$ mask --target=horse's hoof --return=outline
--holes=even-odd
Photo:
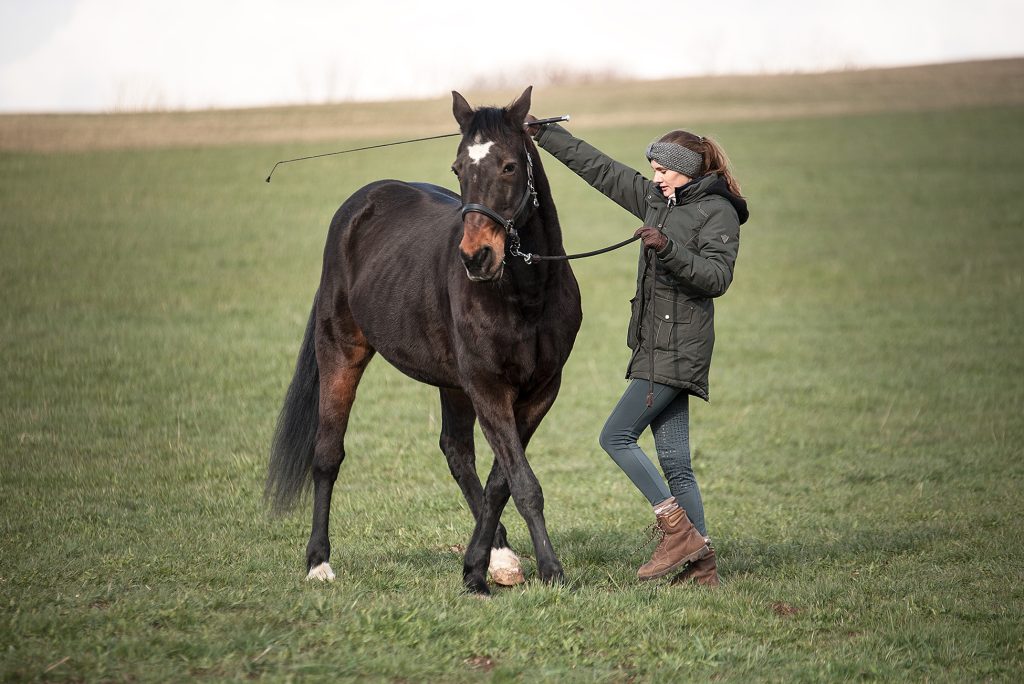
[[[486,598],[490,596],[490,591],[487,584],[486,579],[479,575],[464,575],[464,584],[466,589],[470,594],[479,597]]]
[[[310,569],[306,579],[309,581],[316,580],[332,582],[335,580],[335,575],[329,563],[324,562]]]
[[[555,585],[564,584],[564,574],[562,566],[558,565],[551,568],[538,569],[538,575],[542,581],[548,584]]]
[[[509,548],[492,549],[488,571],[495,584],[502,586],[510,587],[523,583],[525,579],[518,556]]]

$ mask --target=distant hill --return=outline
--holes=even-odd
[[[541,115],[572,114],[574,128],[585,129],[636,124],[690,125],[715,121],[814,117],[897,110],[931,110],[985,106],[1024,106],[1024,58],[814,74],[705,77],[650,81],[622,81],[545,88],[534,92],[534,111]],[[49,152],[107,149],[208,146],[212,145],[397,139],[455,131],[448,97],[429,100],[223,110],[95,114],[0,114],[0,150]],[[518,91],[464,92],[472,105],[503,104],[518,96]]]

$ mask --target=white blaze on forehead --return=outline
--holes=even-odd
[[[473,164],[478,164],[481,160],[487,156],[491,147],[494,143],[493,141],[470,145],[467,150]]]

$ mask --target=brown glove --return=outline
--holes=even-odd
[[[531,137],[535,138],[539,135],[542,130],[542,126],[537,126],[526,124],[525,129]],[[539,120],[534,115],[528,114],[526,118],[527,123]]]
[[[644,226],[637,229],[634,234],[634,237],[640,236],[645,247],[654,249],[656,253],[660,253],[669,245],[669,239],[661,232],[657,228]]]

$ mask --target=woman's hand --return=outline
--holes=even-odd
[[[652,227],[642,226],[635,231],[634,237],[641,237],[643,243],[646,248],[654,249],[657,254],[666,248],[669,242],[669,238],[657,229]]]
[[[541,126],[528,125],[530,124],[528,123],[539,120],[534,115],[528,114],[526,118],[527,123],[525,126],[526,131],[531,137],[536,138],[542,130]]]

